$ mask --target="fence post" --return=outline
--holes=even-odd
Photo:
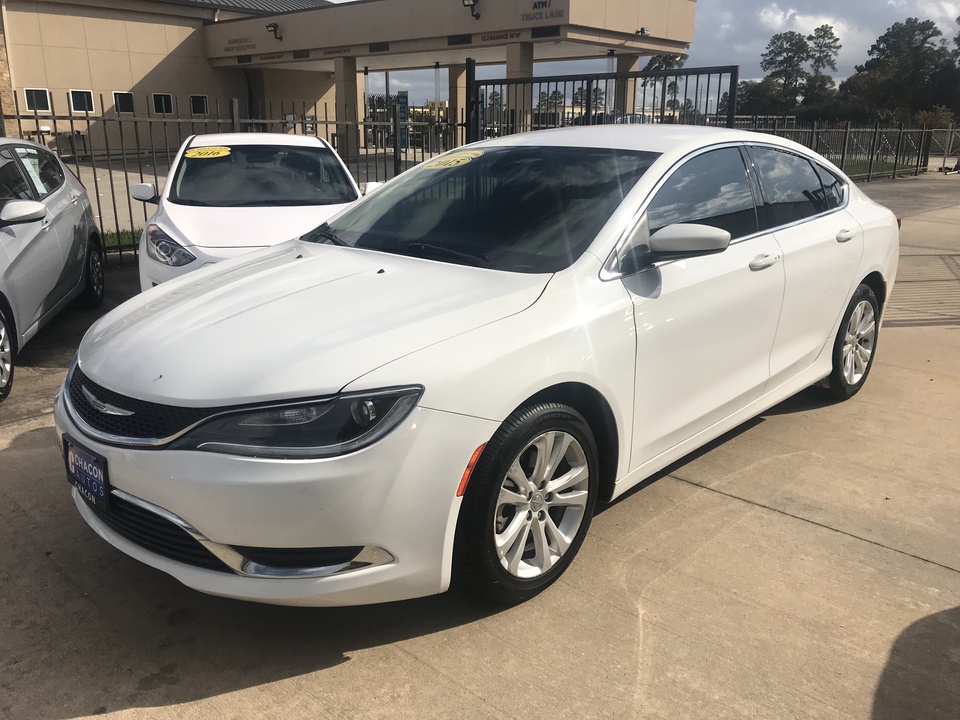
[[[400,111],[399,104],[395,103],[392,121],[394,138],[393,149],[394,171],[394,176],[401,174],[401,157],[400,150],[401,140]]]
[[[465,128],[466,142],[471,143],[480,140],[480,124],[479,89],[476,78],[476,62],[474,58],[466,58],[466,107]]]
[[[920,144],[918,151],[918,156],[917,165],[915,171],[915,176],[919,175],[922,167],[925,173],[929,166],[929,161],[930,149],[932,138],[932,131],[928,132],[926,123],[922,125]]]
[[[236,133],[240,132],[240,119],[239,98],[231,98],[230,115],[232,131]]]
[[[843,142],[839,165],[840,170],[846,172],[845,166],[849,143],[850,135],[850,123],[848,120],[845,124]]]
[[[736,120],[736,108],[738,97],[739,71],[739,66],[735,66],[731,71],[730,76],[730,89],[728,93],[727,121],[726,128],[734,128]]]
[[[904,125],[901,121],[894,158],[894,165],[892,178],[897,179],[898,168],[902,147],[904,132]]]
[[[815,152],[819,151],[818,150],[819,139],[818,124],[816,120],[814,120],[811,130],[811,143],[809,147]]]
[[[868,182],[872,180],[876,152],[880,128],[879,121],[875,125],[873,137],[871,143],[870,155],[869,159],[867,179]]]
[[[585,101],[586,105],[585,114],[585,125],[589,126],[593,124],[593,94],[594,87],[592,79],[588,79],[586,85],[586,92]]]

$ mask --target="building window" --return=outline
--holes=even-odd
[[[24,89],[27,111],[44,112],[50,112],[50,95],[48,89]]]
[[[69,94],[71,106],[71,111],[75,113],[86,113],[93,112],[94,108],[93,91],[85,90],[70,90]]]
[[[134,97],[132,92],[113,92],[115,113],[134,113]]]
[[[194,115],[202,115],[204,116],[208,114],[208,109],[207,96],[203,95],[190,95],[191,113]]]
[[[152,95],[153,99],[154,113],[158,114],[167,115],[173,114],[173,99],[171,94],[167,93],[155,93]]]

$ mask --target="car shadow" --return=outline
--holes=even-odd
[[[16,363],[18,367],[54,368],[68,366],[86,331],[97,319],[140,292],[136,257],[109,255],[106,261],[105,274],[105,296],[101,306],[94,309],[82,309],[75,301],[67,306],[46,325],[29,341],[18,355]]]
[[[1,625],[4,673],[0,681],[0,717],[34,720],[94,715],[126,709],[172,706],[326,670],[351,661],[351,654],[473,623],[504,610],[455,591],[422,599],[378,605],[336,608],[304,608],[261,605],[204,595],[185,587],[167,575],[132,560],[99,538],[82,520],[73,503],[51,426],[23,432],[6,445],[0,442],[0,467],[11,470],[23,491],[10,494],[0,510],[0,580],[4,581],[5,606]]]
[[[876,720],[954,720],[960,717],[960,606],[924,617],[907,627],[895,640],[875,691],[871,719]]]

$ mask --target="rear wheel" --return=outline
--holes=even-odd
[[[598,454],[593,434],[583,417],[570,407],[553,403],[533,405],[516,412],[503,423],[486,447],[474,471],[466,491],[458,523],[455,550],[455,580],[470,591],[497,602],[516,603],[529,599],[550,585],[565,571],[579,550],[590,524],[598,490]]]
[[[0,308],[0,401],[4,400],[10,393],[13,385],[15,365],[15,342],[13,325],[7,318],[2,308]]]
[[[837,399],[844,400],[853,396],[861,389],[866,380],[872,366],[878,337],[878,327],[880,316],[878,303],[872,288],[862,283],[856,290],[844,315],[836,339],[833,352],[833,370],[826,380],[827,389]]]
[[[85,283],[84,288],[79,298],[79,302],[83,307],[92,309],[101,306],[105,292],[105,281],[104,254],[99,244],[91,238],[88,243],[85,271]]]

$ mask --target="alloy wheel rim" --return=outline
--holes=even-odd
[[[98,298],[103,294],[104,288],[104,279],[103,264],[98,250],[90,254],[89,269],[92,285],[95,294]]]
[[[861,382],[865,376],[873,353],[876,337],[876,318],[872,304],[865,299],[858,303],[850,317],[846,327],[842,355],[844,378],[849,385],[854,386]]]
[[[12,372],[12,342],[6,324],[0,319],[0,390],[4,389],[8,386]]]
[[[493,521],[495,547],[502,566],[512,576],[523,579],[535,578],[549,571],[569,550],[585,517],[589,491],[589,468],[585,452],[577,439],[566,432],[552,431],[541,434],[529,442],[513,461],[501,484]]]

